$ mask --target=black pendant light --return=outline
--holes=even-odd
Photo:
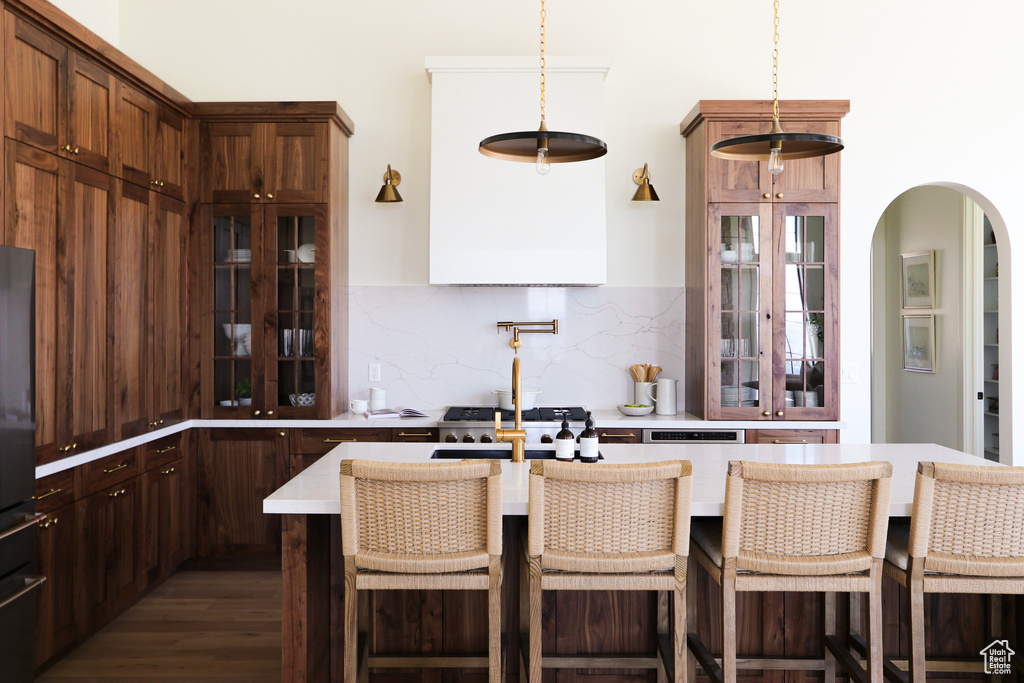
[[[479,151],[486,156],[509,161],[536,163],[538,173],[545,176],[550,170],[550,164],[590,160],[607,154],[607,146],[602,140],[584,134],[547,130],[545,118],[546,55],[546,13],[544,0],[541,0],[540,58],[541,78],[541,120],[538,130],[503,133],[488,137],[480,142]]]
[[[784,167],[784,160],[823,156],[838,152],[845,146],[839,137],[825,134],[809,133],[787,133],[782,130],[779,119],[778,80],[778,14],[779,0],[774,0],[773,96],[773,123],[770,133],[735,137],[719,141],[712,145],[710,155],[720,158],[736,160],[767,160],[769,164],[769,171],[774,175],[781,173]]]

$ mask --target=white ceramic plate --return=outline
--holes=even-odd
[[[630,407],[624,405],[620,405],[616,408],[623,414],[627,416],[644,416],[649,414],[654,410],[654,406]]]
[[[315,248],[313,243],[306,243],[301,245],[300,245],[296,253],[298,261],[304,263],[313,263],[315,260]]]

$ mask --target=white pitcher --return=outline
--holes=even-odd
[[[677,379],[663,378],[658,380],[653,386],[648,387],[648,396],[655,404],[655,414],[660,415],[675,415],[677,411]]]

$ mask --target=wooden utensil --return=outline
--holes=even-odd
[[[661,372],[662,368],[659,366],[654,365],[652,366],[648,366],[647,374],[646,377],[647,377],[646,381],[653,382],[657,380],[657,375]]]

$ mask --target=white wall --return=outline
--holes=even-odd
[[[266,99],[337,99],[357,123],[351,149],[351,276],[353,285],[413,285],[426,283],[429,143],[429,86],[422,66],[426,55],[533,54],[537,48],[538,7],[533,3],[493,3],[474,0],[393,0],[387,3],[296,0],[285,5],[271,0],[178,0],[168,3],[121,0],[120,48],[178,89],[196,100]],[[841,290],[843,369],[842,417],[848,424],[845,441],[870,441],[869,306],[868,290],[871,232],[890,201],[907,189],[932,182],[957,183],[971,190],[995,226],[1009,275],[1024,263],[1012,250],[1024,222],[1017,165],[1001,139],[1024,125],[1024,93],[1016,84],[1024,63],[1018,40],[1024,23],[1024,3],[1003,0],[965,5],[947,0],[836,2],[785,0],[780,9],[781,95],[793,99],[849,98],[853,109],[844,124]],[[652,0],[638,10],[610,0],[561,0],[548,5],[548,43],[551,54],[609,55],[612,67],[606,83],[609,284],[620,286],[682,286],[684,151],[677,124],[700,98],[760,99],[770,96],[771,6],[767,0],[693,3]],[[377,205],[372,202],[387,162],[403,172],[403,205]],[[661,203],[630,204],[632,171],[647,161]],[[1015,338],[1024,339],[1024,317],[1002,328],[1009,355]],[[1024,287],[1007,278],[1005,296],[1024,302]],[[1005,403],[1015,422],[1024,421],[1024,400]]]
[[[876,279],[872,294],[876,305],[883,309],[885,318],[884,355],[876,352],[875,361],[884,367],[884,383],[875,390],[885,392],[884,441],[894,443],[934,442],[957,450],[963,447],[963,409],[964,405],[962,324],[963,314],[962,275],[964,227],[964,196],[957,191],[940,187],[919,187],[904,193],[889,206],[883,217],[885,252],[873,264]],[[935,306],[933,310],[901,309],[901,254],[935,250]],[[923,373],[904,370],[902,352],[902,315],[934,314],[936,334],[935,373]]]
[[[87,27],[102,38],[116,47],[120,47],[120,0],[50,0],[52,4],[59,8]]]

